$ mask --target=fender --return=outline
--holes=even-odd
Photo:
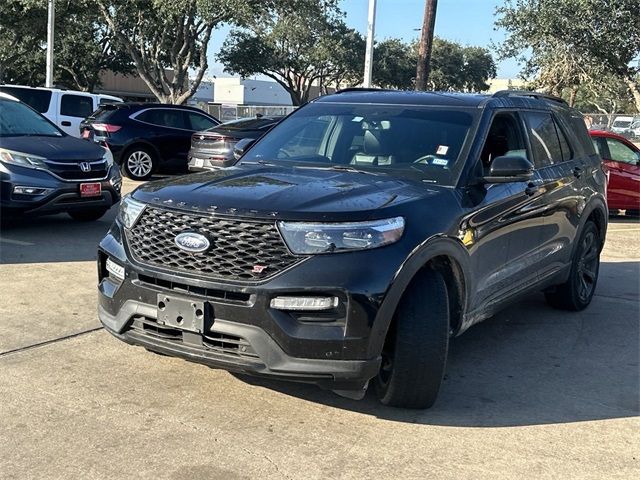
[[[377,314],[371,330],[368,352],[368,358],[378,357],[381,353],[388,330],[399,302],[407,287],[416,274],[432,259],[439,256],[446,256],[452,258],[458,265],[462,271],[464,290],[464,303],[462,308],[463,322],[464,324],[464,314],[468,309],[468,302],[471,297],[472,285],[472,278],[470,274],[469,257],[467,251],[458,239],[444,236],[431,237],[414,249],[396,272],[385,295],[384,300]]]
[[[602,194],[592,196],[590,201],[582,210],[579,223],[577,227],[575,241],[573,242],[571,258],[573,258],[578,245],[578,240],[580,237],[585,224],[590,215],[596,210],[600,210],[604,220],[602,236],[602,247],[604,244],[608,226],[608,208],[605,197]]]

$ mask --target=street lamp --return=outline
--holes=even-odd
[[[372,83],[373,55],[374,47],[375,13],[376,9],[376,0],[369,0],[368,16],[367,35],[365,59],[364,78],[363,86],[366,88],[370,88]]]
[[[46,82],[45,86],[49,88],[53,88],[53,61],[54,39],[55,6],[55,0],[48,0],[48,13],[47,36],[46,70]]]

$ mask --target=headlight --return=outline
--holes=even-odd
[[[278,227],[288,247],[293,253],[300,254],[334,253],[339,252],[371,249],[394,243],[401,238],[404,228],[404,220],[401,216],[394,218],[362,222],[344,223],[311,223],[279,221]]]
[[[139,217],[143,211],[146,205],[143,203],[134,200],[129,196],[131,195],[127,195],[122,198],[118,215],[118,217],[122,224],[127,228],[132,228]]]
[[[105,160],[107,167],[108,168],[112,166],[114,162],[112,153],[111,152],[108,148],[104,147],[105,152],[103,155],[103,159]]]
[[[44,162],[45,158],[25,153],[18,152],[0,148],[0,161],[10,164],[31,168],[48,168]]]

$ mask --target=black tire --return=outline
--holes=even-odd
[[[600,234],[594,222],[588,221],[585,225],[579,238],[577,247],[572,262],[569,278],[564,284],[556,286],[551,291],[545,292],[545,297],[548,304],[555,308],[572,311],[579,311],[584,309],[590,304],[594,294],[597,282],[599,270],[601,245]]]
[[[122,158],[122,171],[124,175],[133,180],[140,181],[149,179],[155,171],[157,167],[157,162],[156,155],[148,148],[141,146],[134,146],[126,151]]]
[[[104,216],[108,209],[106,208],[94,208],[92,209],[87,209],[83,210],[71,211],[67,212],[70,217],[75,220],[84,222],[95,221],[99,219]]]
[[[433,270],[427,270],[414,279],[405,292],[396,312],[395,317],[387,336],[383,350],[383,360],[379,373],[374,379],[377,396],[382,404],[397,407],[423,409],[431,407],[436,400],[445,370],[449,339],[449,305],[445,280],[440,273]]]

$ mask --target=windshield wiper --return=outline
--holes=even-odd
[[[277,165],[273,163],[265,161],[266,160],[257,160],[255,161],[242,161],[241,160],[240,165],[245,165],[243,164],[250,165],[260,165],[276,167]]]

